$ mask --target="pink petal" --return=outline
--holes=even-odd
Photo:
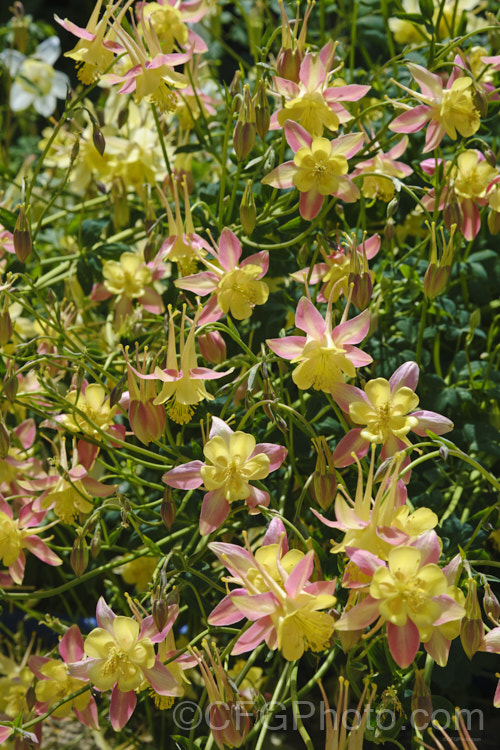
[[[276,444],[268,443],[258,443],[256,446],[250,458],[254,456],[262,453],[268,456],[270,460],[269,471],[272,472],[279,468],[287,456],[287,449],[284,447]]]
[[[252,650],[264,640],[271,636],[274,630],[274,627],[271,618],[268,616],[258,620],[249,627],[240,637],[236,643],[231,653],[237,655]]]
[[[209,625],[222,626],[230,625],[243,619],[243,615],[240,610],[236,607],[232,598],[238,591],[240,591],[246,594],[246,589],[233,590],[232,594],[225,597],[212,611],[208,618]]]
[[[410,545],[420,550],[422,554],[421,566],[431,563],[437,563],[441,555],[441,543],[438,536],[434,530],[428,530],[422,534],[415,540]]]
[[[287,579],[285,585],[286,592],[290,597],[294,598],[301,592],[308,581],[313,571],[314,565],[314,551],[310,550],[294,567]]]
[[[169,486],[179,489],[188,490],[197,488],[203,484],[203,480],[201,476],[201,468],[205,465],[202,461],[196,460],[176,467],[165,473],[162,477],[162,481]]]
[[[326,326],[325,321],[319,312],[310,300],[303,296],[298,302],[295,318],[295,322],[296,326],[305,332],[311,337],[319,341],[326,332]]]
[[[30,536],[24,538],[24,546],[32,552],[36,556],[48,565],[55,566],[61,565],[63,561],[58,555],[50,549],[46,543],[36,536]]]
[[[26,561],[25,553],[21,550],[17,559],[9,568],[9,573],[14,583],[19,584],[23,583]]]
[[[370,442],[361,437],[362,428],[355,428],[350,431],[337,445],[333,455],[333,459],[334,463],[337,468],[343,468],[354,463],[353,452],[360,459],[364,457],[368,451]]]
[[[46,657],[35,655],[31,655],[28,660],[28,666],[30,670],[39,680],[43,680],[47,679],[46,675],[45,675],[40,671],[42,667],[50,661],[52,661]]]
[[[367,85],[350,84],[348,85],[327,88],[323,93],[324,99],[329,103],[333,101],[356,101],[360,99],[368,93],[371,87]]]
[[[380,248],[381,238],[379,234],[375,234],[369,238],[363,243],[360,243],[357,248],[358,252],[362,253],[363,248],[367,259],[369,260],[376,256]]]
[[[390,123],[389,128],[392,132],[405,133],[410,133],[417,132],[423,128],[425,124],[431,117],[431,109],[426,105],[419,105],[410,110],[407,110]]]
[[[300,336],[289,336],[287,337],[272,339],[267,339],[266,342],[270,349],[276,354],[284,359],[291,360],[299,356],[302,352],[307,338]]]
[[[366,550],[359,549],[352,547],[346,547],[345,551],[350,559],[359,569],[363,573],[370,576],[380,567],[386,567],[384,561],[379,558],[374,554]]]
[[[283,555],[289,550],[285,526],[280,518],[274,517],[270,522],[265,535],[262,541],[262,547],[271,544],[281,544],[281,550]]]
[[[106,630],[111,633],[113,633],[113,621],[116,616],[115,614],[107,604],[103,597],[101,596],[98,601],[96,608],[96,618],[98,626]]]
[[[229,228],[224,228],[219,239],[219,261],[222,267],[227,271],[233,270],[238,264],[242,251],[241,245],[235,234]]]
[[[226,371],[215,371],[211,369],[203,367],[196,367],[189,370],[189,375],[191,378],[204,380],[209,379],[219,379],[231,373],[233,369]]]
[[[293,161],[289,161],[280,165],[273,170],[261,180],[262,184],[271,186],[277,188],[286,189],[294,187],[293,178],[297,170],[297,169]]]
[[[439,666],[443,667],[447,665],[451,643],[437,628],[433,628],[431,637],[424,645],[426,651],[434,660]]]
[[[93,478],[87,476],[82,480],[82,484],[88,493],[95,497],[107,497],[111,495],[118,489],[118,485],[105,485]]]
[[[391,393],[393,393],[401,387],[407,387],[414,391],[417,387],[419,376],[419,368],[416,362],[408,361],[395,370],[389,381],[391,389]]]
[[[180,696],[183,691],[179,684],[165,665],[157,658],[154,667],[149,669],[144,669],[142,670],[146,678],[156,692],[161,695]]]
[[[346,354],[346,357],[352,362],[355,367],[359,367],[366,366],[372,363],[373,359],[369,354],[364,352],[357,347],[345,343],[343,347]]]
[[[93,697],[91,697],[85,709],[79,710],[73,705],[73,710],[78,720],[83,724],[91,729],[99,730],[97,707],[96,703]]]
[[[15,428],[14,432],[21,442],[22,446],[25,450],[29,449],[33,444],[35,440],[36,434],[36,425],[34,419],[31,418],[24,421],[19,425]]]
[[[280,95],[285,97],[285,99],[291,99],[295,98],[300,95],[300,88],[297,83],[288,80],[277,76],[272,76],[273,83],[273,87]]]
[[[255,567],[254,559],[250,553],[245,549],[237,545],[220,542],[213,542],[208,545],[212,552],[217,556],[219,560],[228,570],[234,577],[244,577],[249,569]]]
[[[325,80],[326,74],[326,69],[320,57],[309,52],[304,58],[300,67],[299,76],[300,80],[309,93],[316,91]]]
[[[215,322],[220,319],[223,315],[222,311],[218,304],[217,297],[215,294],[204,306],[202,312],[199,317],[197,325],[200,326],[211,322]]]
[[[214,291],[218,287],[219,279],[215,273],[208,271],[203,272],[181,277],[174,282],[176,287],[193,292],[202,296],[204,296]]]
[[[324,196],[314,188],[308,191],[300,193],[299,205],[301,217],[309,221],[313,220],[319,214],[324,202]]]
[[[251,595],[244,593],[232,593],[231,597],[235,606],[241,613],[246,618],[253,621],[261,619],[264,616],[275,613],[279,606],[278,602],[272,592],[268,591],[267,592]]]
[[[413,412],[411,416],[418,418],[418,425],[412,428],[413,432],[418,435],[424,437],[426,436],[426,430],[430,430],[438,435],[444,434],[452,430],[454,426],[453,422],[447,418],[433,411],[422,410],[422,411]]]
[[[370,324],[370,312],[368,309],[350,320],[344,322],[334,328],[332,334],[332,338],[336,344],[356,344],[362,341],[368,333]]]
[[[253,514],[260,512],[257,507],[260,505],[264,507],[269,507],[270,498],[269,493],[254,486],[250,485],[249,489],[250,491],[248,496],[245,500],[250,512]]]
[[[408,618],[405,626],[397,626],[389,622],[386,623],[388,642],[389,648],[394,659],[400,667],[405,668],[411,664],[417,654],[420,642],[420,636],[417,626]]]
[[[241,269],[246,265],[256,265],[262,267],[262,274],[257,278],[261,278],[267,273],[269,265],[269,251],[261,251],[251,255],[241,262],[240,267]]]
[[[441,123],[433,120],[429,124],[426,133],[426,137],[424,146],[423,153],[426,153],[433,150],[438,147],[442,140],[445,134],[445,130]]]
[[[412,76],[419,85],[424,95],[433,98],[441,98],[443,91],[443,84],[441,78],[437,75],[432,73],[424,67],[414,63],[409,63],[407,66]]]
[[[344,631],[355,630],[360,630],[365,628],[371,624],[379,615],[379,601],[368,595],[363,601],[356,605],[351,609],[343,613],[341,617],[336,623],[336,629]]]
[[[464,618],[465,612],[464,607],[456,602],[452,597],[446,594],[442,594],[434,597],[432,599],[443,607],[441,616],[432,624],[436,627],[445,623]]]
[[[284,131],[287,142],[294,152],[297,152],[300,147],[310,147],[312,143],[312,137],[302,126],[295,122],[287,119],[284,126]]]
[[[112,691],[109,714],[111,725],[115,731],[120,731],[126,725],[132,714],[135,708],[137,700],[137,695],[133,690],[125,693],[120,691],[115,683],[115,685]]]
[[[154,314],[160,314],[164,311],[164,307],[162,299],[159,293],[150,287],[147,287],[143,295],[138,299],[139,303],[143,306],[145,310]]]
[[[224,522],[228,515],[230,510],[230,503],[225,499],[223,491],[219,489],[207,493],[204,497],[200,516],[199,527],[201,536],[205,536],[213,532]]]
[[[480,215],[478,207],[471,199],[466,199],[461,202],[463,217],[460,229],[466,239],[469,241],[473,240],[479,232],[481,224]]]
[[[358,402],[369,403],[365,393],[360,388],[343,383],[337,383],[332,391],[332,396],[341,409],[347,414],[349,413],[349,406],[351,403]]]
[[[66,632],[59,643],[59,652],[64,662],[68,664],[69,663],[78,661],[84,657],[84,643],[82,635],[77,625],[73,624]]]

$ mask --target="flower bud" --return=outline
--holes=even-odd
[[[163,596],[159,596],[154,598],[152,608],[152,614],[153,620],[159,632],[161,632],[167,623],[168,617],[168,608]]]
[[[425,273],[423,286],[425,296],[429,299],[433,299],[441,293],[446,288],[451,272],[451,266],[440,267],[440,266],[434,263],[430,263]]]
[[[461,206],[456,198],[445,205],[443,211],[443,217],[444,223],[447,229],[450,229],[453,224],[455,224],[459,227],[461,226],[463,219],[463,211]]]
[[[244,88],[244,100],[240,110],[233,137],[233,144],[234,150],[239,161],[244,160],[250,153],[254,146],[256,134],[256,124],[255,109],[251,98],[248,83]]]
[[[10,446],[10,434],[3,421],[0,420],[0,459],[4,459],[8,454]]]
[[[122,397],[124,387],[127,377],[127,373],[124,373],[121,377],[117,384],[111,389],[109,399],[109,403],[111,409],[119,402]]]
[[[335,497],[337,486],[337,482],[332,452],[330,450],[324,436],[320,436],[312,441],[317,453],[316,465],[311,484],[309,486],[309,492],[315,502],[325,511],[330,507]]]
[[[433,0],[419,0],[419,5],[420,11],[425,20],[432,24],[434,10],[434,5]]]
[[[4,304],[4,310],[0,312],[0,346],[2,347],[6,345],[10,339],[12,335],[13,329],[12,321],[8,310],[7,297]]]
[[[269,130],[270,122],[270,107],[266,92],[266,87],[262,79],[259,84],[255,100],[255,105],[256,127],[259,136],[263,141]]]
[[[489,147],[488,147],[486,148],[485,148],[483,153],[486,161],[491,167],[495,168],[497,163],[497,159],[496,155],[493,150]]]
[[[411,700],[411,707],[414,726],[421,732],[429,725],[432,717],[433,709],[430,690],[426,684],[423,676],[424,670],[416,670],[415,675],[415,681],[414,688]]]
[[[88,565],[89,559],[89,549],[84,537],[78,536],[75,540],[70,556],[70,560],[71,566],[76,576],[79,577],[84,573]]]
[[[101,547],[101,531],[99,526],[97,526],[92,537],[90,548],[90,552],[93,559],[95,559],[98,557]]]
[[[199,335],[197,339],[201,353],[206,361],[214,365],[220,364],[225,361],[227,354],[226,345],[224,339],[219,331],[212,331]]]
[[[384,235],[385,239],[389,242],[393,240],[395,236],[395,229],[394,222],[392,218],[389,218],[384,229]]]
[[[4,379],[4,383],[3,394],[7,399],[10,403],[14,403],[17,393],[19,387],[19,383],[17,375],[11,365],[8,370]]]
[[[240,219],[243,229],[248,237],[250,237],[255,227],[256,221],[256,209],[252,189],[252,181],[248,179],[240,206]]]
[[[233,78],[229,86],[229,96],[233,99],[237,96],[242,98],[243,94],[243,90],[241,78],[241,71],[238,69],[235,73]]]
[[[500,615],[500,604],[497,598],[493,592],[488,581],[484,585],[484,590],[483,607],[486,614],[488,618],[497,623],[499,619]]]
[[[475,654],[481,645],[484,637],[484,630],[479,603],[477,595],[477,582],[473,579],[469,579],[467,583],[468,587],[468,591],[465,603],[465,616],[462,621],[460,635],[462,646],[469,659]]]
[[[26,214],[24,204],[20,208],[13,234],[13,239],[14,249],[17,257],[20,262],[23,263],[27,260],[31,252],[32,248],[31,234],[28,220]]]
[[[386,214],[387,218],[390,218],[394,216],[399,206],[399,196],[395,195],[389,202],[386,209]]]
[[[373,284],[370,272],[362,272],[358,273],[349,273],[348,280],[349,287],[352,283],[352,288],[351,301],[359,310],[363,310],[368,306],[373,292]]]
[[[474,104],[481,118],[485,118],[487,116],[488,108],[488,100],[484,90],[482,87],[478,86],[475,90],[473,98]]]
[[[170,531],[172,527],[176,517],[176,508],[175,504],[173,500],[171,489],[167,488],[165,491],[160,508],[160,514],[163,522],[168,531]]]
[[[92,122],[92,137],[94,145],[100,156],[103,156],[104,154],[106,144],[104,136],[102,132],[99,128],[96,122]]]

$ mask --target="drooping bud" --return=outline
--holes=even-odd
[[[373,284],[370,272],[363,272],[354,274],[350,273],[348,277],[348,284],[352,286],[351,302],[360,310],[364,310],[369,305],[373,290]]]
[[[32,245],[30,228],[26,213],[24,203],[20,208],[13,234],[13,239],[14,249],[17,257],[20,262],[23,263],[28,259],[32,249]]]
[[[117,384],[111,389],[109,399],[110,408],[112,408],[119,403],[123,393],[125,382],[127,379],[127,373],[124,373],[121,377]]]
[[[234,150],[239,161],[243,160],[249,155],[253,148],[255,142],[256,132],[256,122],[255,109],[251,98],[249,85],[247,83],[244,87],[243,103],[240,109],[238,119],[235,128],[233,138],[233,144]]]
[[[161,593],[157,592],[152,605],[152,614],[153,620],[159,632],[161,632],[167,623],[168,617],[168,608],[166,602]]]
[[[101,531],[99,526],[97,526],[92,537],[90,548],[90,552],[93,559],[95,559],[98,557],[101,547]]]
[[[78,536],[75,540],[70,556],[70,564],[76,576],[79,577],[84,573],[88,565],[89,559],[89,551],[88,546],[84,537]]]
[[[330,507],[335,497],[337,486],[337,482],[333,455],[324,436],[320,436],[312,440],[314,446],[318,454],[313,478],[309,487],[309,491],[314,501],[325,511]]]
[[[394,197],[390,200],[388,204],[387,203],[386,214],[387,218],[392,218],[395,214],[396,213],[399,206],[399,197],[398,195],[394,195]]]
[[[7,344],[10,339],[12,335],[13,329],[12,321],[9,313],[8,306],[8,298],[4,296],[4,302],[3,309],[0,313],[0,346],[2,347]]]
[[[485,582],[484,586],[484,590],[483,607],[486,614],[488,618],[497,624],[500,617],[500,604],[497,598],[493,592],[489,583]]]
[[[104,154],[106,144],[104,135],[98,126],[97,122],[93,121],[92,124],[92,137],[94,145],[100,156],[103,156]]]
[[[265,83],[261,80],[259,83],[255,100],[256,128],[259,136],[263,141],[269,130],[270,122],[270,108],[268,98],[266,92],[266,88]]]
[[[490,148],[492,147],[488,147],[484,149],[483,154],[486,161],[491,167],[495,168],[497,163],[497,159],[496,155],[492,149]]]
[[[469,659],[475,654],[481,645],[484,637],[484,626],[482,620],[480,607],[477,594],[477,582],[473,579],[468,579],[467,583],[468,591],[465,603],[465,616],[462,621],[460,635],[462,646]]]
[[[167,488],[164,493],[164,494],[160,508],[160,514],[163,522],[168,531],[170,531],[172,527],[176,517],[176,507],[172,496],[172,492],[170,488]]]
[[[411,705],[413,721],[414,726],[420,731],[423,731],[430,723],[432,717],[433,709],[431,695],[429,688],[425,682],[424,677],[424,670],[416,670],[415,675],[415,681],[414,688],[411,700]]]
[[[252,180],[248,180],[245,189],[240,206],[240,220],[244,231],[247,236],[250,237],[255,227],[256,221],[256,208],[253,196],[252,187]]]
[[[214,365],[220,364],[225,361],[227,354],[226,344],[223,337],[219,331],[211,331],[198,335],[198,341],[200,352],[206,361]]]
[[[4,459],[8,454],[10,446],[10,434],[7,428],[2,420],[0,420],[0,458]]]

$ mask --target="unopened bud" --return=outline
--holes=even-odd
[[[16,398],[19,386],[18,378],[16,374],[13,370],[9,370],[5,376],[3,393],[4,395],[10,403],[14,403]]]
[[[330,507],[334,500],[337,487],[337,482],[333,455],[324,436],[321,436],[313,439],[313,444],[317,452],[317,459],[312,481],[309,487],[309,491],[314,501],[325,511]]]
[[[27,689],[25,696],[26,704],[30,712],[34,708],[37,702],[36,693],[33,685]]]
[[[270,107],[266,92],[266,87],[263,81],[260,81],[255,101],[256,130],[259,136],[263,141],[269,130],[270,122]]]
[[[243,229],[248,237],[250,237],[255,227],[256,221],[256,209],[252,189],[252,181],[248,179],[240,206],[240,219]]]
[[[90,552],[93,559],[95,559],[98,557],[101,547],[101,533],[100,528],[101,527],[97,526],[92,537],[90,548]]]
[[[483,88],[479,86],[476,89],[473,97],[473,101],[476,108],[481,118],[485,118],[487,116],[488,108],[488,101],[487,97]]]
[[[294,50],[290,48],[280,48],[276,62],[276,68],[279,76],[299,84],[299,77],[300,67],[304,56],[302,51],[298,49]]]
[[[399,206],[399,196],[395,195],[389,202],[386,209],[386,214],[387,218],[390,218],[394,216]]]
[[[497,598],[493,592],[489,583],[487,581],[484,585],[484,590],[483,607],[487,617],[497,623],[499,619],[500,615],[500,604]]]
[[[13,329],[12,321],[9,313],[6,300],[4,310],[0,312],[0,347],[6,345],[10,339],[12,335]]]
[[[215,365],[220,364],[225,361],[227,354],[226,344],[223,337],[219,331],[211,331],[206,333],[199,335],[197,339],[201,353],[205,360],[210,363]]]
[[[359,310],[363,310],[369,305],[373,290],[373,284],[370,272],[363,272],[359,273],[349,273],[348,280],[349,287],[352,283],[352,288],[351,301]]]
[[[109,398],[109,402],[110,408],[112,408],[119,403],[123,393],[123,389],[127,378],[127,373],[124,373],[121,377],[117,384],[111,390]]]
[[[0,458],[4,460],[8,454],[10,446],[10,434],[5,425],[3,421],[0,421]]]
[[[248,83],[244,88],[244,100],[240,110],[233,137],[233,144],[234,150],[239,161],[243,160],[249,155],[253,148],[255,142],[256,132],[256,119],[254,106],[250,94]]]
[[[168,531],[170,531],[172,527],[176,517],[176,507],[172,496],[171,491],[168,487],[164,494],[160,508],[160,514],[163,522]]]
[[[240,70],[237,70],[235,73],[233,78],[229,86],[229,93],[232,99],[233,99],[237,96],[243,97],[243,90]]]
[[[389,242],[393,240],[395,235],[395,229],[394,222],[392,218],[389,218],[384,229],[384,235],[385,239]]]
[[[493,150],[489,147],[488,147],[486,148],[485,148],[483,153],[486,161],[491,167],[495,168],[497,163],[497,159],[496,155]]]
[[[76,139],[72,147],[70,154],[70,160],[71,164],[75,161],[78,156],[80,148],[80,144],[78,139]]]
[[[103,157],[104,153],[106,144],[104,136],[102,132],[98,127],[97,123],[93,122],[92,129],[92,137],[94,145],[99,154]]]
[[[451,229],[451,227],[454,223],[458,227],[462,226],[463,216],[463,211],[461,206],[456,198],[445,205],[443,211],[443,217],[444,223],[447,229]]]
[[[418,730],[423,731],[429,724],[432,718],[433,708],[430,690],[426,684],[423,675],[423,670],[416,670],[415,675],[415,681],[414,688],[411,700],[412,717],[414,718],[414,725]]]
[[[16,255],[19,261],[23,264],[28,258],[32,249],[31,232],[26,214],[24,204],[20,208],[13,234],[13,242]]]
[[[464,650],[469,659],[475,654],[481,645],[484,637],[484,626],[482,621],[481,612],[477,595],[477,584],[475,580],[469,578],[468,583],[468,591],[465,603],[465,609],[466,613],[461,624],[460,639]]]
[[[451,272],[451,266],[440,267],[438,264],[430,263],[425,273],[423,286],[425,296],[429,299],[433,299],[441,293],[446,288]]]
[[[153,620],[159,632],[163,630],[167,623],[168,617],[168,608],[164,599],[160,594],[160,597],[154,599],[152,607],[152,614]]]
[[[419,0],[419,5],[420,11],[425,20],[431,23],[433,19],[434,9],[434,5],[433,0]]]
[[[70,560],[71,566],[76,576],[79,577],[84,573],[88,565],[89,559],[89,553],[88,546],[84,538],[85,537],[78,536],[75,541],[70,556]]]

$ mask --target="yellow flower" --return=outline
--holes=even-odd
[[[357,400],[350,405],[349,412],[351,419],[358,424],[365,424],[366,426],[361,432],[361,437],[375,444],[385,443],[391,434],[403,440],[411,429],[418,424],[418,419],[407,414],[418,406],[419,398],[410,387],[403,386],[391,393],[391,387],[388,381],[382,378],[378,378],[369,381],[364,388],[368,401]]]
[[[447,593],[448,586],[445,575],[438,565],[431,563],[420,567],[422,556],[421,551],[414,547],[402,546],[392,550],[388,557],[388,568],[380,567],[374,572],[370,588],[370,595],[379,601],[379,612],[385,620],[397,626],[405,626],[408,618],[419,628],[430,628],[441,615],[443,607],[437,602],[433,601],[433,597]]]
[[[37,700],[42,703],[47,703],[51,705],[65,698],[80,689],[86,684],[81,680],[68,675],[66,665],[59,661],[53,660],[49,660],[39,667],[39,671],[48,679],[39,680],[35,687],[35,692]],[[56,709],[52,714],[55,718],[63,718],[69,715],[73,707],[80,711],[86,708],[91,696],[89,691],[78,696],[72,700],[68,700]]]
[[[314,138],[310,146],[301,146],[294,155],[293,163],[298,168],[293,177],[293,182],[299,191],[306,192],[314,188],[322,195],[326,196],[337,192],[340,183],[337,177],[348,174],[348,161],[344,154],[336,152],[332,153],[332,143],[326,138]]]
[[[255,305],[265,304],[269,295],[269,288],[265,282],[258,280],[262,273],[262,268],[256,265],[248,264],[224,274],[218,285],[217,298],[219,306],[225,315],[229,311],[237,321],[251,317]]]
[[[117,615],[112,622],[112,633],[102,628],[96,628],[90,632],[86,639],[84,647],[87,656],[96,660],[88,669],[88,675],[91,682],[100,690],[109,690],[117,683],[118,689],[123,692],[127,692],[138,689],[144,681],[143,670],[152,669],[155,663],[155,656],[154,647],[149,637],[139,638],[139,625],[135,619]]]
[[[108,291],[114,294],[122,294],[129,298],[137,298],[143,296],[145,292],[145,288],[152,282],[152,271],[144,262],[143,258],[139,254],[132,252],[125,252],[120,257],[120,261],[106,261],[103,265],[102,271],[104,279],[104,285]]]
[[[335,624],[333,617],[329,614],[317,610],[332,607],[336,602],[336,597],[328,595],[314,595],[304,592],[294,599],[286,599],[283,606],[283,612],[271,615],[271,619],[276,628],[277,634],[277,644],[285,659],[292,661],[300,658],[306,649],[317,653],[329,647]]]
[[[165,52],[172,52],[176,44],[180,47],[184,47],[188,42],[189,29],[182,20],[182,13],[178,8],[174,7],[167,2],[163,4],[156,2],[151,2],[143,5],[143,16],[146,23],[151,23],[159,39],[162,43]]]
[[[283,127],[286,120],[290,119],[301,124],[304,129],[314,136],[322,136],[324,126],[331,130],[337,130],[340,123],[339,118],[335,112],[330,108],[325,100],[322,92],[318,91],[311,92],[307,91],[286,103],[283,109],[279,111],[277,117],[279,124]]]
[[[72,524],[79,513],[84,514],[90,513],[94,507],[91,501],[91,496],[85,489],[81,481],[77,480],[70,482],[61,476],[55,485],[43,499],[40,504],[43,509],[48,508],[55,503],[53,510],[56,516],[65,523]]]
[[[457,161],[457,165],[452,172],[452,177],[454,177],[454,190],[456,194],[462,198],[483,198],[486,194],[487,187],[498,176],[498,172],[484,159],[479,162],[479,156],[477,152],[473,150],[467,150],[458,155]]]
[[[0,510],[0,557],[4,566],[11,566],[17,560],[21,552],[23,546],[22,541],[22,535],[23,533],[19,527],[19,522],[11,518],[4,512]]]
[[[231,434],[228,441],[218,435],[209,440],[204,447],[204,455],[209,463],[202,466],[200,470],[205,488],[210,491],[222,489],[226,500],[230,503],[234,501],[247,498],[250,494],[251,489],[249,485],[250,481],[263,479],[269,475],[270,458],[262,452],[251,457],[257,443],[252,435],[238,431]]]
[[[457,130],[463,137],[469,137],[477,131],[480,125],[480,117],[474,102],[473,95],[472,78],[462,77],[454,81],[450,89],[444,89],[441,102],[434,107],[434,118],[442,124],[446,133],[453,139],[457,139]]]
[[[82,414],[75,412],[71,415],[67,414],[61,416],[61,422],[67,429],[73,432],[81,431],[91,436],[98,437],[99,431],[96,427],[105,432],[111,425],[117,406],[110,407],[104,388],[99,384],[90,384],[86,388],[84,393],[73,390],[68,393],[66,398],[69,403],[77,407]]]

